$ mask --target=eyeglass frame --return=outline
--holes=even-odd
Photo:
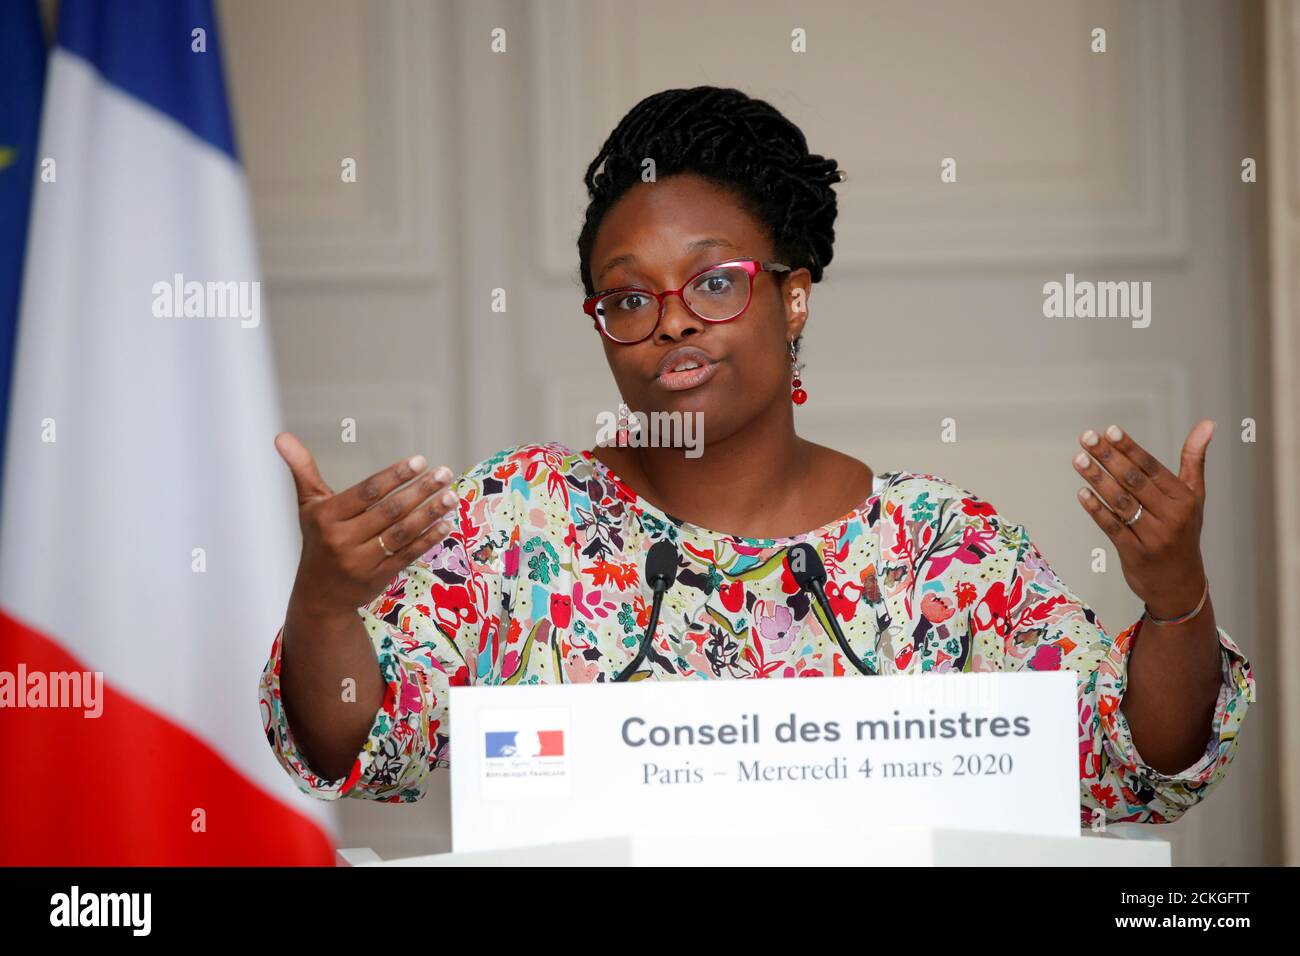
[[[789,273],[793,271],[790,267],[781,263],[765,261],[752,258],[737,258],[723,261],[700,270],[676,289],[655,292],[638,286],[623,286],[598,291],[584,299],[583,311],[591,317],[598,332],[610,341],[622,345],[633,345],[645,341],[654,335],[665,314],[667,297],[677,295],[689,313],[702,321],[712,324],[720,324],[733,321],[743,315],[752,302],[755,275],[760,272]],[[725,319],[711,319],[701,315],[692,308],[682,294],[685,288],[707,273],[730,266],[744,266],[750,280],[747,302],[736,314]],[[613,293],[637,291],[657,300],[658,314],[655,324],[645,336],[631,341],[614,338],[603,325],[595,310],[599,300]]]

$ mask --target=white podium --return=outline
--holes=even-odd
[[[337,864],[341,866],[683,866],[1086,866],[1119,867],[1171,866],[1170,842],[1152,833],[1152,826],[1117,824],[1104,833],[1084,832],[1076,838],[1033,836],[928,827],[891,829],[872,833],[828,834],[793,834],[756,839],[742,836],[621,836],[488,851],[437,854],[383,860],[370,848],[338,849]]]

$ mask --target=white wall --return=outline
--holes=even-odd
[[[1006,516],[1025,523],[1055,568],[1116,633],[1141,613],[1108,541],[1077,504],[1071,459],[1081,430],[1119,422],[1175,469],[1183,437],[1202,416],[1220,423],[1210,450],[1204,547],[1219,621],[1253,657],[1261,690],[1231,775],[1208,802],[1168,829],[1179,863],[1260,863],[1278,858],[1275,733],[1271,470],[1263,188],[1239,182],[1241,157],[1264,157],[1257,2],[819,2],[597,2],[226,0],[220,5],[242,152],[252,181],[287,415],[337,488],[415,451],[459,469],[522,439],[555,438],[590,448],[597,412],[618,402],[596,335],[581,312],[575,243],[585,202],[581,175],[614,124],[641,96],[669,86],[732,85],[769,100],[805,129],[812,147],[844,167],[835,258],[811,299],[804,377],[812,398],[797,416],[805,435],[859,456],[875,469],[934,471],[993,501]],[[445,778],[422,805],[399,807],[344,800],[344,845],[372,845],[383,855],[428,852],[449,846]],[[1146,330],[1120,320],[1045,320],[1041,285],[1069,273],[1081,278],[1151,281],[1155,314]],[[1260,421],[1258,444],[1239,441],[1242,418]],[[1108,52],[1089,53],[1089,31],[1107,28]],[[358,420],[358,444],[339,441],[341,418]],[[958,183],[939,183],[942,158],[958,160]],[[342,158],[358,160],[359,183],[340,182]],[[489,51],[491,28],[507,30],[507,53]],[[790,52],[790,31],[807,30],[808,53]],[[957,420],[957,443],[939,441],[943,418]],[[489,310],[495,287],[507,289],[508,312]],[[1091,572],[1092,548],[1107,551],[1108,572]]]

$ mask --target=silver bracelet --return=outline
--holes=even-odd
[[[1167,619],[1158,618],[1150,614],[1144,602],[1144,617],[1154,624],[1162,626],[1182,623],[1195,617],[1203,608],[1208,596],[1208,578],[1207,576],[1204,590],[1199,602],[1192,611],[1179,617]]]

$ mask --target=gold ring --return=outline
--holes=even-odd
[[[396,552],[389,550],[382,539],[382,533],[378,537],[378,542],[381,548],[387,557],[395,556]]]

